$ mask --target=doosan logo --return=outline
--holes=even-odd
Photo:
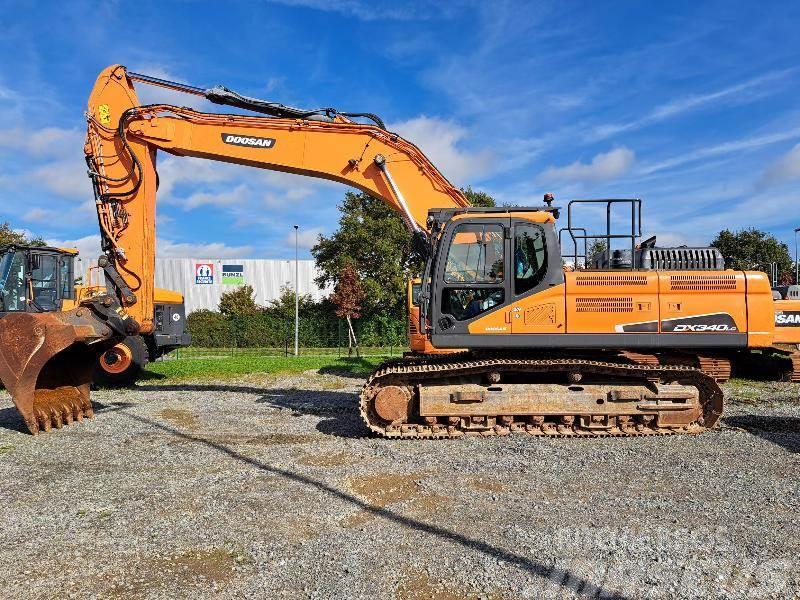
[[[775,318],[775,326],[781,326],[800,327],[800,312],[793,311],[791,312],[780,312],[776,313]]]
[[[268,149],[274,147],[276,141],[274,138],[252,137],[226,133],[222,133],[221,136],[223,142],[227,144],[233,145]]]

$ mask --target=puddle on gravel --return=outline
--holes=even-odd
[[[161,418],[179,427],[192,429],[197,427],[199,424],[199,420],[197,416],[187,409],[173,408],[167,408],[162,410],[158,413]]]
[[[381,507],[411,499],[420,494],[420,479],[424,477],[418,474],[392,474],[387,473],[354,478],[350,480],[350,485],[354,491],[372,505]]]
[[[476,476],[468,480],[469,487],[477,491],[484,491],[497,493],[506,491],[506,486],[496,479],[492,477],[484,476]]]
[[[340,466],[352,464],[356,461],[352,455],[344,452],[331,453],[307,454],[302,456],[298,461],[300,464],[317,467],[327,467]]]
[[[396,590],[395,597],[399,600],[476,600],[480,599],[491,600],[499,600],[503,597],[498,592],[486,592],[480,593],[467,591],[454,584],[432,580],[426,572],[408,569],[405,573]]]
[[[439,511],[444,507],[449,507],[453,499],[424,489],[421,484],[426,475],[421,473],[401,474],[382,473],[381,474],[358,477],[350,479],[349,483],[353,491],[374,507],[382,508],[396,504],[403,503],[408,513],[422,516],[426,516]],[[357,528],[367,523],[376,516],[371,510],[360,509],[341,519],[338,524],[345,528]]]
[[[216,587],[226,583],[234,577],[236,565],[252,564],[252,557],[248,554],[223,548],[216,548],[209,550],[194,550],[169,558],[160,558],[137,562],[133,570],[125,573],[124,582],[115,584],[108,593],[113,597],[137,597],[160,590],[162,591],[177,588],[183,590],[188,586]]]

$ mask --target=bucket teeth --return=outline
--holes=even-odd
[[[34,408],[36,416],[36,427],[31,428],[31,423],[27,423],[30,431],[35,435],[40,430],[47,432],[53,428],[60,429],[65,425],[70,425],[77,421],[81,422],[86,418],[93,418],[93,412],[89,403],[88,399],[84,399],[80,391],[74,388],[61,388],[43,393],[37,393],[34,402]]]

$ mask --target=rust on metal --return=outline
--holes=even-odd
[[[76,309],[66,312],[9,314],[0,319],[0,380],[9,393],[27,428],[33,435],[93,416],[89,390],[96,358],[106,347],[112,332],[88,310]]]
[[[411,395],[408,389],[403,387],[389,385],[378,391],[375,399],[374,406],[375,410],[381,419],[390,423],[405,420],[410,416],[410,407]]]
[[[625,357],[609,353],[606,361],[568,357],[550,358],[459,355],[394,361],[384,364],[368,380],[361,393],[361,415],[372,432],[391,438],[456,438],[468,435],[491,436],[521,432],[533,435],[572,437],[654,435],[701,432],[714,426],[722,414],[723,394],[712,377],[691,366],[628,364]],[[387,386],[413,390],[414,400],[408,404],[419,408],[403,422],[384,420],[375,408],[376,400]],[[487,373],[503,372],[503,385],[486,385]],[[483,397],[482,402],[453,402],[454,398]],[[582,375],[580,386],[574,382],[574,372]]]
[[[653,366],[666,365],[681,365],[693,367],[710,376],[718,382],[723,383],[730,379],[732,372],[732,363],[729,357],[720,355],[698,354],[685,351],[662,352],[656,353],[645,353],[629,351],[622,351],[621,356],[634,363]]]

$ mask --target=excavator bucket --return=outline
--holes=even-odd
[[[94,366],[100,353],[107,349],[112,336],[109,328],[91,315],[88,309],[79,308],[74,310],[60,313],[33,313],[7,314],[0,318],[0,380],[11,396],[29,431],[34,434],[94,416],[89,395]]]

